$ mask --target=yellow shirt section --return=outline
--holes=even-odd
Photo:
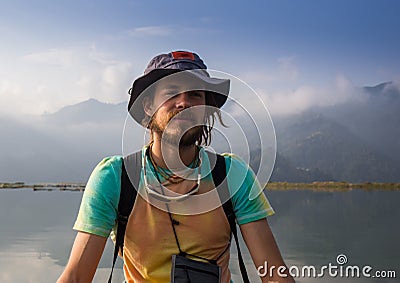
[[[153,206],[138,196],[133,211],[129,219],[125,236],[124,257],[124,271],[127,282],[170,282],[171,258],[171,254],[178,254],[179,252],[168,213]],[[217,263],[222,269],[222,282],[226,283],[230,283],[230,274],[228,270],[229,258],[229,250],[227,250],[230,238],[230,227],[223,210],[221,207],[206,213],[195,215],[176,215],[172,214],[173,219],[178,221],[180,225],[175,225],[177,235],[182,251],[209,259],[219,259]]]

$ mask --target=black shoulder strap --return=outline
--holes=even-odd
[[[240,249],[236,224],[236,217],[234,211],[232,202],[230,197],[226,180],[226,168],[225,159],[222,155],[216,154],[217,155],[208,152],[209,157],[211,166],[212,166],[215,159],[215,165],[212,170],[212,174],[213,180],[218,192],[221,201],[228,200],[223,203],[223,208],[231,229],[231,231],[234,236],[236,244],[239,260],[239,265],[242,277],[244,283],[250,283],[242,255]]]
[[[110,276],[108,282],[111,283],[113,271],[118,254],[119,250],[123,255],[124,238],[127,222],[133,207],[137,194],[136,188],[138,188],[139,183],[142,164],[141,159],[141,151],[139,151],[125,157],[124,158],[122,164],[120,197],[118,207],[117,228],[116,238],[114,252],[113,263]],[[129,164],[129,168],[135,168],[132,177],[135,184],[133,185],[130,179],[126,170],[125,164]]]

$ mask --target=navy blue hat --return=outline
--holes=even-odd
[[[145,70],[143,75],[135,80],[131,89],[129,90],[130,98],[128,106],[128,110],[132,117],[140,124],[141,124],[146,115],[143,108],[142,101],[145,95],[141,95],[150,85],[165,77],[180,72],[188,70],[194,70],[187,73],[193,75],[195,79],[199,79],[206,85],[205,89],[207,94],[213,95],[215,101],[218,108],[222,107],[226,101],[229,93],[230,85],[230,81],[226,79],[211,78],[203,61],[197,54],[185,51],[175,51],[170,53],[158,55],[151,60]],[[134,110],[132,107],[135,102]]]

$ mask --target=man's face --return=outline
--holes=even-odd
[[[155,94],[151,106],[155,112],[152,118],[151,130],[156,133],[160,134],[167,143],[183,146],[188,146],[193,145],[202,133],[202,127],[205,122],[205,107],[206,100],[205,95],[205,91],[197,90],[192,90],[200,87],[188,82],[179,82],[179,84],[165,81],[157,85]]]

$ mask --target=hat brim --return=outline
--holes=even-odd
[[[141,125],[143,120],[146,116],[143,105],[143,100],[149,93],[148,88],[158,81],[168,76],[179,73],[184,73],[189,75],[196,80],[200,80],[204,85],[202,89],[209,95],[213,96],[215,101],[216,107],[220,108],[225,104],[230,88],[230,79],[225,79],[213,78],[206,75],[207,73],[203,70],[189,70],[167,69],[155,69],[147,74],[140,77],[135,80],[130,91],[131,96],[128,105],[128,110],[131,116]]]

